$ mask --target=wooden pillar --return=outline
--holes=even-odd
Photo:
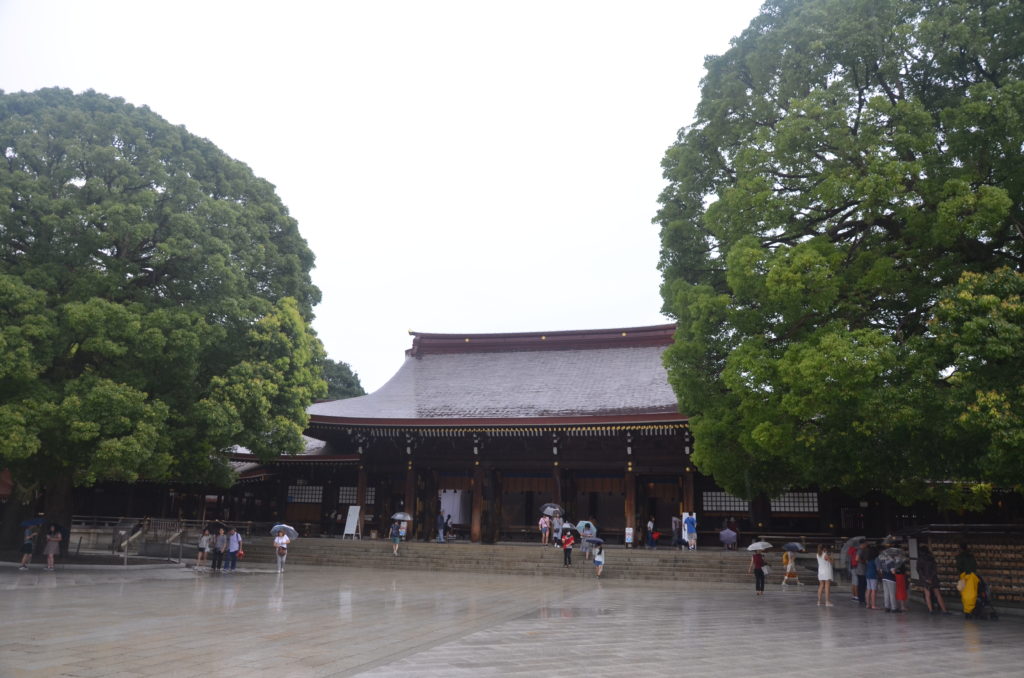
[[[627,470],[624,475],[624,479],[625,499],[624,503],[625,521],[624,525],[628,528],[630,527],[634,528],[634,547],[640,544],[640,537],[636,529],[636,479],[633,470]]]
[[[502,479],[500,471],[495,470],[490,474],[491,486],[491,495],[494,499],[491,501],[490,522],[490,542],[495,543],[499,542],[502,522]]]
[[[416,498],[415,494],[416,486],[416,473],[412,460],[407,462],[407,469],[405,481],[403,508],[412,518],[409,528],[413,528],[418,518],[415,511],[416,505]],[[407,539],[410,538],[411,532],[407,530]]]
[[[684,472],[683,477],[683,504],[685,512],[696,512],[694,481],[694,475],[691,467],[687,467]]]
[[[552,502],[561,506],[563,501],[562,490],[562,470],[558,465],[554,466],[552,471],[553,485],[553,495]]]
[[[471,519],[470,538],[472,542],[479,543],[482,538],[481,530],[482,516],[484,504],[484,470],[479,466],[475,466],[473,474],[472,515]]]
[[[368,483],[367,472],[361,464],[358,469],[357,477],[356,502],[360,511],[359,516],[359,520],[357,524],[357,535],[361,538],[364,531],[364,527],[363,523],[365,519],[366,492]]]

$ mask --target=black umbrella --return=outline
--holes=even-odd
[[[35,517],[22,521],[20,524],[21,527],[26,527],[44,524],[48,520],[44,517]]]
[[[545,503],[540,508],[540,512],[545,515],[551,516],[562,513],[562,508],[558,504],[550,503]]]

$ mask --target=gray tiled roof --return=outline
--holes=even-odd
[[[524,419],[546,417],[677,413],[677,402],[661,360],[665,346],[628,346],[574,350],[525,350],[451,354],[430,354],[408,357],[395,376],[376,392],[360,397],[314,404],[307,410],[311,415],[360,419],[460,419],[481,418]]]

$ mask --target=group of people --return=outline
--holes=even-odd
[[[211,534],[210,528],[204,529],[198,541],[195,568],[198,572],[202,570],[208,561],[210,572],[218,572],[231,573],[236,571],[238,559],[244,556],[242,535],[233,527],[225,528],[220,526],[215,534]],[[283,560],[279,560],[279,572],[283,570]]]
[[[895,614],[906,613],[910,589],[909,557],[882,553],[886,548],[897,548],[891,543],[876,544],[866,539],[848,546],[845,554],[851,577],[851,599],[869,610],[880,610]],[[965,616],[970,617],[975,614],[984,584],[977,572],[977,563],[967,544],[962,544],[954,564],[958,574],[958,587]],[[916,567],[928,614],[940,613],[949,615],[941,590],[936,559],[927,545],[920,545],[918,550]],[[817,605],[832,607],[831,586],[835,579],[835,569],[831,547],[821,543],[817,549]],[[764,594],[765,582],[770,569],[763,549],[752,553],[747,572],[755,577],[755,593],[759,596]],[[797,580],[795,566],[796,560],[792,552],[784,552],[783,559],[785,570],[782,581],[783,586]]]
[[[597,528],[592,520],[581,521],[580,525],[566,529],[566,524],[559,512],[549,515],[545,514],[540,517],[538,524],[542,546],[550,545],[563,550],[563,567],[571,567],[573,549],[577,541],[574,532],[578,532],[580,536],[580,547],[588,561],[593,556],[596,577],[601,577],[605,560],[603,545],[597,538]]]
[[[44,536],[45,542],[43,553],[47,560],[46,571],[55,571],[54,560],[55,556],[59,554],[63,535],[61,531],[56,524],[51,523]],[[23,540],[21,550],[22,557],[20,563],[19,570],[28,571],[39,534],[39,524],[27,525],[23,534]]]

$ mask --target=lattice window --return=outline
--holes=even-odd
[[[357,486],[343,486],[339,487],[338,500],[339,504],[355,505],[357,498]],[[375,502],[375,487],[366,487],[365,505],[373,505]]]
[[[722,491],[704,491],[702,494],[702,507],[704,511],[717,512],[725,512],[746,513],[749,509],[749,502]]]
[[[776,498],[770,500],[771,511],[781,513],[818,513],[818,494],[815,492],[787,492]]]
[[[322,486],[303,485],[291,485],[288,489],[288,503],[321,503],[322,499]]]

